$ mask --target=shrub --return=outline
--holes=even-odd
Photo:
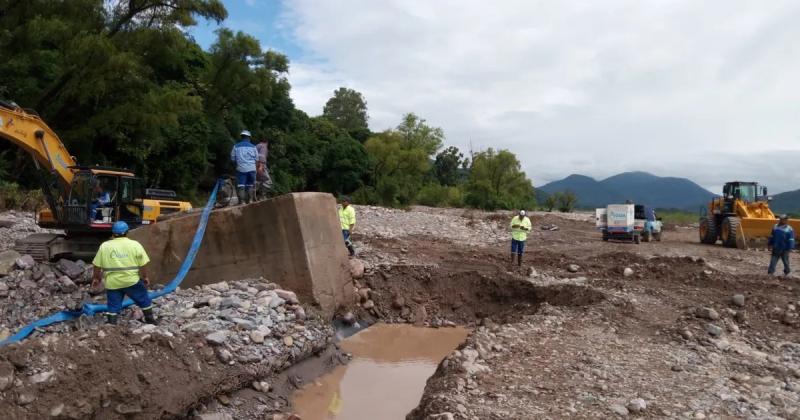
[[[0,182],[0,210],[11,209],[29,211],[38,210],[44,203],[44,198],[41,190],[22,190],[17,183]]]

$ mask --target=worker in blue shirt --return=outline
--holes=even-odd
[[[237,189],[237,195],[239,199],[239,203],[249,203],[255,199],[255,188],[257,164],[259,156],[256,146],[251,141],[251,133],[247,130],[243,130],[240,135],[240,142],[236,143],[231,151],[231,159],[236,165]]]
[[[92,201],[90,205],[93,220],[103,220],[102,208],[110,206],[111,202],[111,197],[109,192],[105,191],[99,183],[95,187],[94,191],[95,193],[95,197]]]
[[[773,275],[777,267],[778,259],[782,260],[784,267],[784,273],[787,277],[791,272],[790,267],[790,253],[795,247],[795,234],[792,227],[788,223],[788,216],[784,214],[779,217],[779,223],[774,226],[768,242],[768,246],[771,251],[771,258],[768,270],[768,274]]]

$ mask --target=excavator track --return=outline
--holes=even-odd
[[[14,249],[21,254],[26,254],[30,255],[37,261],[51,261],[62,257],[66,257],[82,259],[91,259],[95,254],[100,244],[103,240],[103,237],[93,236],[87,236],[67,237],[63,234],[47,233],[34,233],[25,238],[16,241]]]

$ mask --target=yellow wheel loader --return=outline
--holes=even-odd
[[[770,199],[766,187],[760,186],[755,182],[746,182],[736,181],[726,183],[723,189],[723,195],[712,200],[709,204],[707,214],[701,218],[699,226],[699,237],[701,242],[707,244],[714,244],[720,240],[725,247],[745,248],[748,241],[767,239],[771,234],[772,229],[777,222],[777,217],[771,210],[769,204]],[[789,223],[796,230],[800,229],[800,220],[790,218]]]
[[[31,154],[38,171],[43,192],[48,207],[37,214],[37,223],[44,228],[64,230],[64,234],[37,233],[18,241],[15,247],[18,252],[29,254],[38,260],[49,260],[64,256],[91,258],[96,252],[101,242],[109,237],[113,223],[120,220],[126,222],[132,227],[156,222],[161,215],[192,209],[190,203],[176,200],[174,191],[145,189],[141,180],[130,171],[103,167],[79,166],[55,133],[35,112],[23,109],[12,102],[0,101],[0,138],[8,140]]]

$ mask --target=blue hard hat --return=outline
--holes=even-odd
[[[123,221],[116,221],[112,226],[112,233],[116,235],[118,235],[125,234],[129,229],[129,227],[127,223]]]

